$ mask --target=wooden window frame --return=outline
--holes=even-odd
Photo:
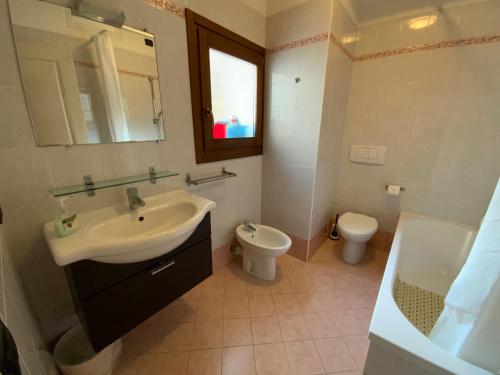
[[[194,135],[196,158],[197,163],[203,163],[258,155],[262,155],[263,147],[264,79],[265,73],[265,48],[254,43],[203,17],[186,8],[186,18],[190,79]],[[210,47],[249,62],[257,66],[257,91],[255,137],[218,139],[213,139],[213,120],[211,96],[209,55]]]

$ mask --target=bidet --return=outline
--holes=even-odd
[[[276,273],[276,258],[281,255],[287,252],[291,246],[292,242],[289,236],[277,229],[268,226],[257,224],[252,224],[254,230],[248,230],[246,224],[242,224],[237,227],[236,232],[237,238],[243,249],[243,267],[246,272],[258,278],[265,280],[274,280]]]

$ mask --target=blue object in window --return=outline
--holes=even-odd
[[[244,125],[238,124],[234,124],[236,125],[228,125],[226,128],[226,138],[244,138],[253,137],[252,131],[252,127]]]

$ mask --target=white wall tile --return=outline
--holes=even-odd
[[[55,367],[53,362],[42,339],[34,316],[26,300],[26,297],[15,271],[8,251],[4,240],[3,225],[0,225],[0,301],[1,299],[0,317],[11,333],[15,340],[19,356],[23,374],[36,374],[45,375],[52,374]],[[41,361],[38,355],[44,352],[45,360]]]
[[[273,226],[304,239],[310,239],[310,233],[313,192],[320,130],[328,46],[328,42],[321,42],[306,47],[293,49],[269,56],[266,62],[267,78],[267,109],[262,180],[262,220],[264,224]],[[327,31],[329,27],[330,1],[314,0],[275,15],[267,19],[267,46],[273,46]]]
[[[393,232],[400,211],[408,211],[474,225],[479,224],[500,172],[498,161],[500,154],[500,139],[498,135],[498,104],[500,97],[497,90],[500,84],[498,65],[489,63],[500,57],[500,45],[492,44],[438,50],[361,62],[354,65],[343,144],[342,159],[335,198],[336,210],[361,210],[379,219],[381,229]],[[447,9],[441,14],[436,27],[441,27],[447,12],[451,23],[460,12],[476,20],[474,32],[462,28],[462,23],[448,24],[448,28],[455,27],[453,32],[464,36],[487,35],[491,32],[488,15],[500,6],[499,2],[486,2],[462,8]],[[370,38],[375,34],[387,48],[440,40],[446,36],[442,31],[423,32],[417,39],[414,31],[404,29],[398,37],[382,31],[391,26],[384,23],[361,28],[360,33]],[[348,150],[351,144],[386,145],[387,157],[385,166],[375,167],[348,162]],[[387,201],[383,187],[387,183],[397,184],[406,187],[397,202]],[[381,48],[377,43],[364,40],[374,50]],[[388,22],[392,25],[406,22],[402,19]],[[368,52],[360,45],[356,54]]]
[[[135,0],[112,0],[98,5],[125,12],[130,26],[152,32],[156,38],[162,106],[165,112],[165,127],[166,141],[159,142],[74,146],[68,149],[62,147],[46,148],[36,147],[19,76],[9,19],[7,1],[0,0],[0,45],[2,52],[0,75],[0,111],[2,115],[0,130],[0,201],[5,211],[7,242],[27,293],[27,297],[39,321],[44,340],[49,341],[75,322],[76,318],[62,270],[53,261],[43,238],[42,225],[56,216],[58,202],[49,195],[48,189],[79,183],[85,174],[91,174],[95,180],[122,177],[147,172],[149,166],[178,171],[181,176],[150,186],[143,184],[138,185],[141,193],[145,196],[178,188],[187,188],[183,181],[187,171],[194,175],[219,172],[223,165],[238,174],[238,178],[200,187],[195,193],[212,197],[218,206],[212,217],[212,236],[214,249],[228,241],[234,236],[234,227],[246,217],[260,222],[261,178],[262,157],[258,156],[239,160],[198,165],[195,161],[185,19]],[[260,45],[265,43],[265,19],[252,9],[234,0],[203,2],[178,0],[175,4],[191,7],[202,15],[207,16]],[[119,203],[125,201],[124,188],[97,192],[97,197],[90,199],[83,194],[71,198],[67,204],[78,213]],[[52,0],[56,3],[70,4],[62,0]]]
[[[311,237],[323,230],[333,215],[333,198],[340,166],[340,159],[345,122],[348,107],[349,89],[351,85],[351,75],[353,63],[334,46],[330,44],[328,52],[328,63],[326,67],[326,81],[324,87],[324,93],[323,106],[321,112],[321,126],[316,161],[316,169],[313,199],[313,208],[311,218]],[[340,2],[335,2],[330,30],[338,37],[357,31],[354,23]]]

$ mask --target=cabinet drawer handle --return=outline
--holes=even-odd
[[[154,269],[150,271],[150,273],[153,277],[154,276],[159,273],[169,268],[174,265],[175,265],[175,261],[171,261],[165,264],[161,265]]]

